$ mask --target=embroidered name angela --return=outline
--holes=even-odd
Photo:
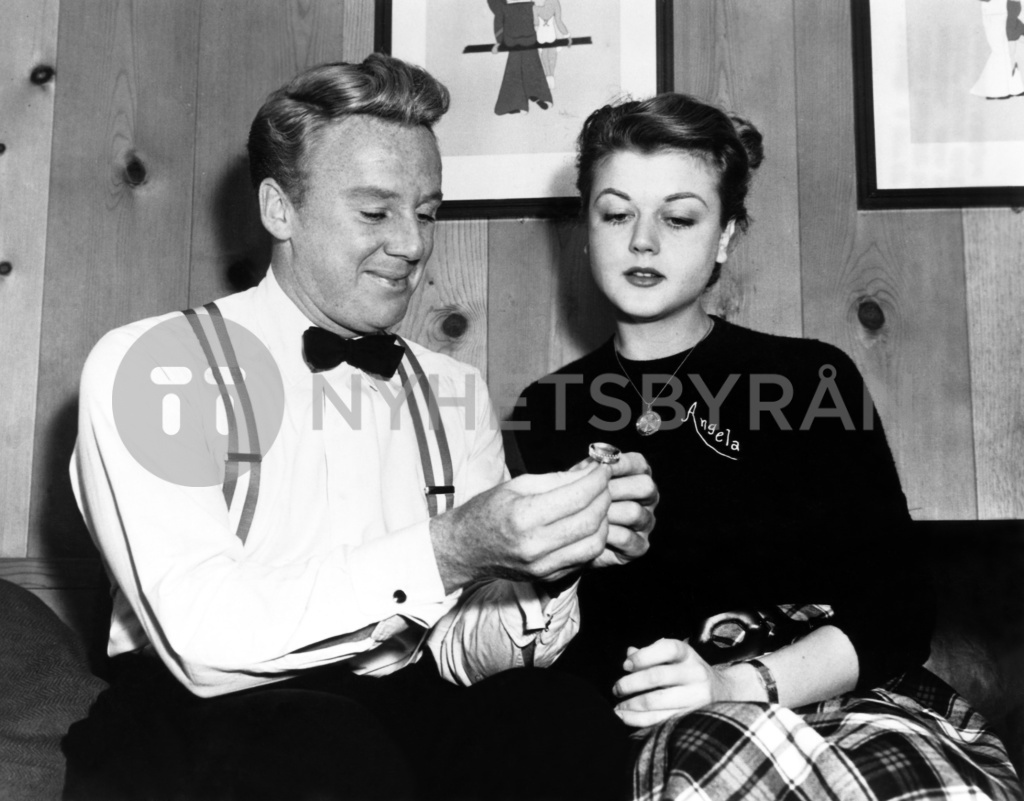
[[[730,428],[722,429],[720,425],[697,415],[696,411],[697,403],[693,402],[685,412],[681,422],[692,420],[696,433],[707,446],[723,457],[736,460],[736,457],[722,452],[716,445],[717,443],[727,449],[738,453],[741,449],[739,439],[734,439]],[[712,438],[710,442],[703,432]]]

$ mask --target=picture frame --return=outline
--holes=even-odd
[[[564,0],[535,3],[531,0],[376,0],[375,49],[423,66],[451,90],[451,108],[435,128],[442,154],[445,198],[439,213],[441,218],[568,217],[577,213],[579,205],[574,186],[575,139],[587,115],[600,106],[627,97],[645,97],[666,89],[672,80],[671,3],[667,0]],[[503,44],[495,50],[499,14],[504,36],[527,44],[511,50]]]
[[[965,3],[957,0],[851,0],[858,209],[910,209],[997,206],[1024,207],[1024,84],[1016,86],[1024,66],[1024,39],[1020,39],[1015,80],[1011,84],[1010,58],[1000,49],[995,20],[982,17],[1001,10],[1005,18],[1008,3],[998,1]]]

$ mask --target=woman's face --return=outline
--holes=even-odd
[[[638,322],[680,318],[699,308],[699,299],[706,286],[716,262],[724,262],[734,226],[732,222],[722,229],[717,173],[698,158],[678,149],[645,155],[632,151],[618,151],[596,167],[588,212],[589,251],[592,270],[598,286],[625,318]]]

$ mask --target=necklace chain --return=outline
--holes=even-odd
[[[715,322],[713,318],[709,318],[709,325],[700,338],[684,356],[666,383],[654,398],[649,403],[645,400],[643,395],[633,382],[621,361],[617,348],[613,347],[613,352],[620,369],[630,385],[638,395],[643,405],[643,412],[638,420],[637,425],[642,434],[652,433],[660,427],[661,417],[652,411],[653,405],[661,396],[671,383],[688,359],[702,342],[708,337],[714,326]],[[654,418],[654,428],[650,431],[645,431],[641,423],[647,418]]]

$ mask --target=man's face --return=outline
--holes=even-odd
[[[441,199],[441,160],[433,135],[422,126],[407,127],[366,116],[353,116],[325,127],[310,147],[305,162],[306,192],[303,204],[293,211],[290,241],[291,259],[281,278],[293,298],[316,324],[344,335],[382,331],[398,324],[403,318],[432,250],[435,218]]]

